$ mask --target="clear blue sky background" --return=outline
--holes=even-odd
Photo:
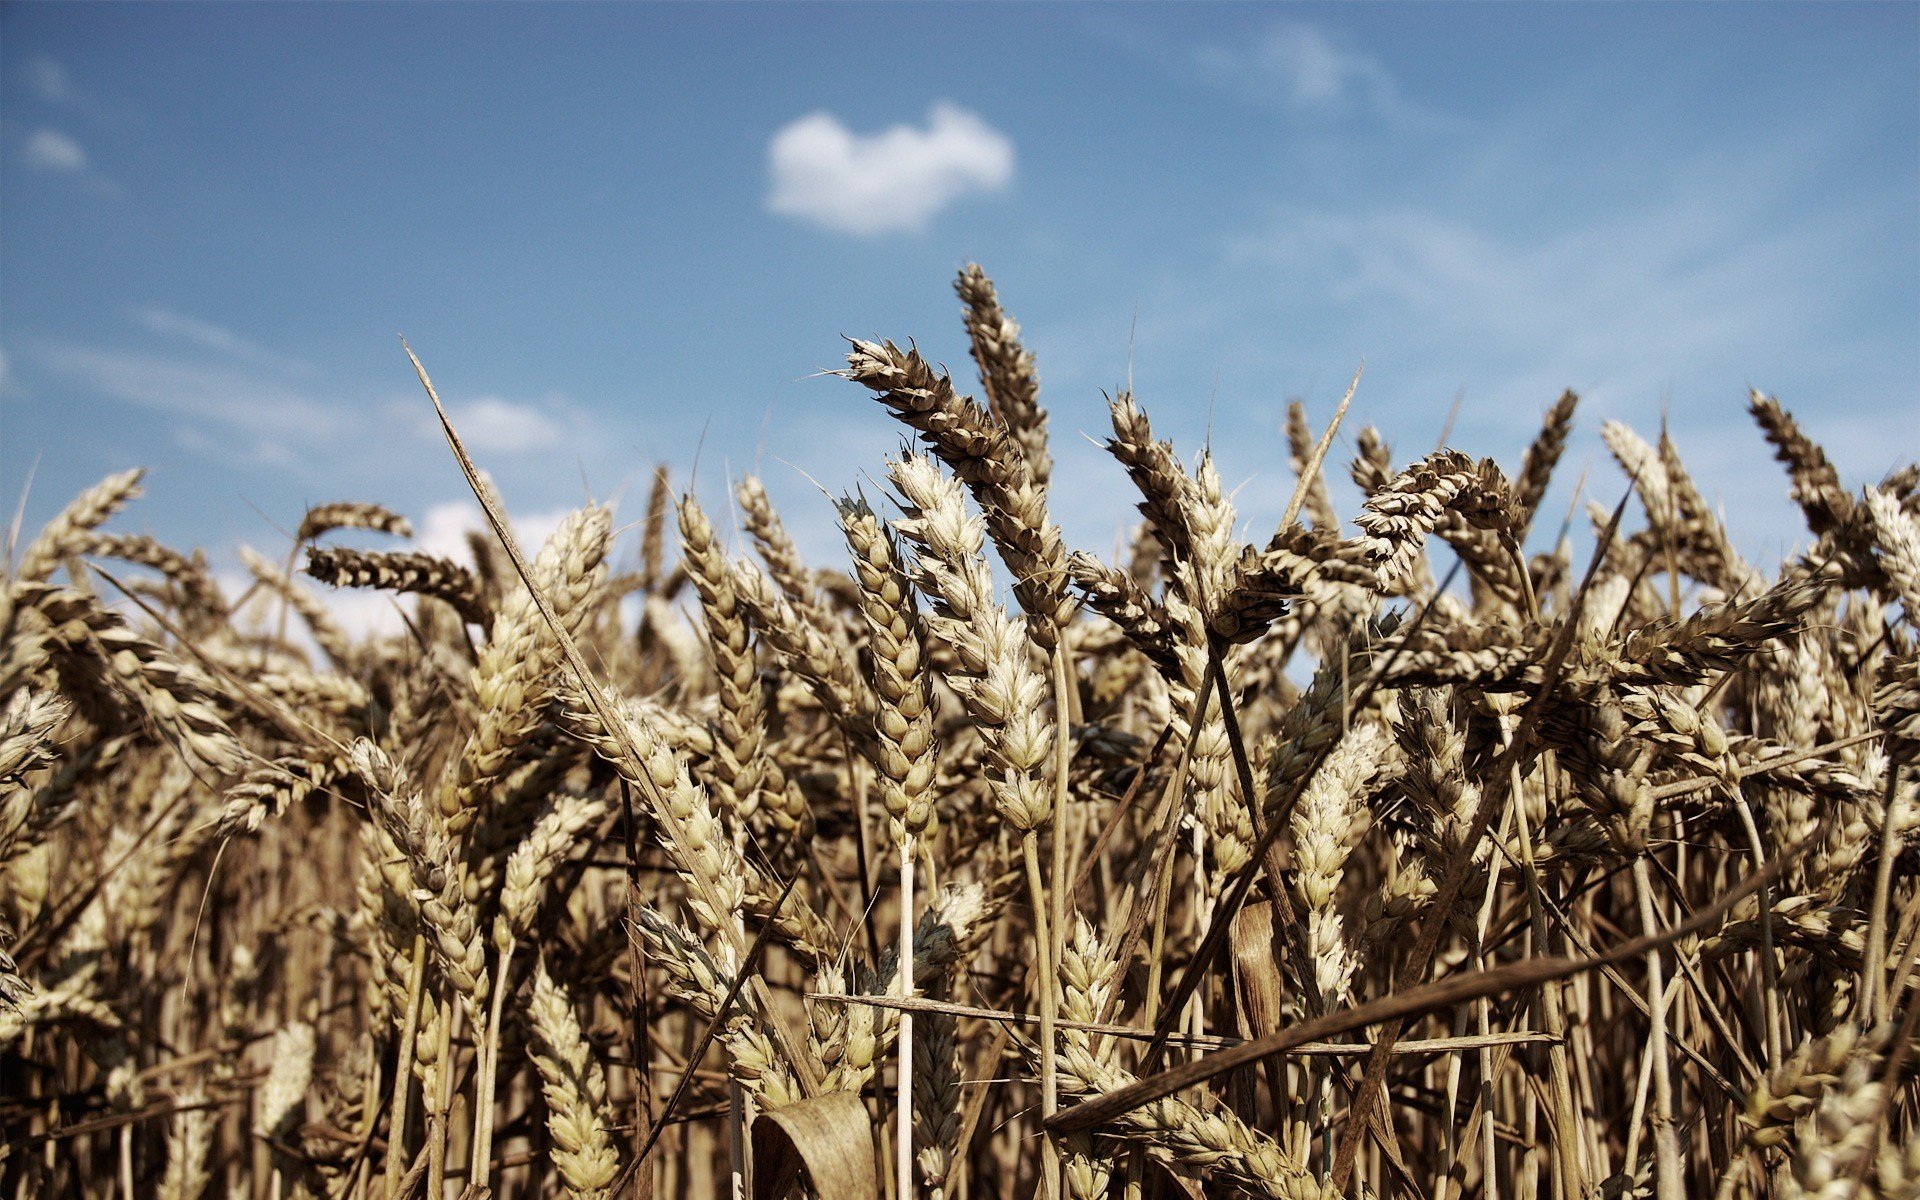
[[[1794,542],[1782,479],[1743,411],[1747,385],[1779,394],[1859,486],[1920,449],[1920,13],[1914,5],[1074,7],[18,5],[0,8],[0,485],[10,503],[34,468],[30,523],[109,469],[151,465],[149,497],[120,523],[183,542],[273,547],[307,501],[368,497],[420,516],[465,494],[395,339],[408,335],[517,511],[531,515],[624,489],[630,518],[655,460],[699,471],[708,498],[756,460],[815,554],[832,552],[829,507],[803,473],[836,493],[874,475],[899,433],[861,388],[815,373],[839,365],[840,335],[913,337],[972,384],[950,278],[971,257],[987,265],[1038,354],[1061,462],[1057,505],[1075,542],[1105,549],[1128,514],[1124,476],[1082,436],[1105,432],[1103,390],[1131,378],[1159,428],[1191,451],[1209,436],[1255,530],[1271,526],[1290,487],[1278,432],[1285,399],[1303,395],[1320,421],[1364,358],[1355,417],[1384,429],[1402,461],[1430,449],[1457,394],[1455,445],[1511,463],[1562,386],[1587,397],[1562,503],[1583,463],[1606,500],[1622,486],[1592,434],[1608,415],[1655,433],[1662,413],[1751,553],[1770,559]]]

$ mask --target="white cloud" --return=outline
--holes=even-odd
[[[513,455],[549,451],[582,438],[591,422],[581,413],[551,396],[531,405],[495,396],[485,396],[472,400],[444,402],[448,416],[467,449],[475,455]],[[396,401],[388,406],[388,415],[412,429],[416,436],[437,444],[445,437],[431,406],[423,398]]]
[[[75,139],[61,132],[43,128],[34,132],[24,144],[23,155],[29,166],[40,170],[70,173],[85,171],[87,165],[87,156],[83,148]]]
[[[830,113],[816,112],[798,119],[776,132],[768,148],[772,187],[766,202],[768,210],[859,237],[920,230],[941,211],[970,193],[998,191],[1013,178],[1015,157],[1012,141],[974,114],[944,102],[933,107],[924,128],[899,124],[875,134],[856,134]]]
[[[1217,43],[1200,46],[1191,55],[1202,76],[1218,86],[1236,91],[1259,104],[1277,104],[1298,116],[1324,118],[1368,116],[1400,126],[1432,130],[1452,128],[1452,121],[1406,98],[1392,72],[1379,57],[1351,46],[1319,26],[1307,22],[1285,21],[1272,24],[1260,35],[1233,44]]]
[[[1285,21],[1269,28],[1265,35],[1249,43],[1234,46],[1212,45],[1197,52],[1203,69],[1239,86],[1257,88],[1262,95],[1274,95],[1292,107],[1328,109],[1346,107],[1359,102],[1377,103],[1395,92],[1394,80],[1374,56],[1338,48],[1323,30],[1311,24]]]
[[[472,563],[467,534],[478,532],[489,532],[483,514],[475,501],[445,501],[430,507],[417,526],[416,546],[422,551],[463,563]],[[572,510],[564,507],[509,515],[509,522],[522,550],[530,556],[536,553]]]
[[[474,452],[519,453],[549,449],[562,443],[561,426],[552,416],[538,408],[493,397],[484,397],[476,400],[449,406],[449,416],[465,444]]]
[[[1820,317],[1821,300],[1777,283],[1801,278],[1820,257],[1819,239],[1769,238],[1730,226],[1728,207],[1709,197],[1683,196],[1634,212],[1613,213],[1542,236],[1523,236],[1412,208],[1290,213],[1272,232],[1237,247],[1247,266],[1269,270],[1277,265],[1333,301],[1369,311],[1383,326],[1413,331],[1437,353],[1447,346],[1471,345],[1486,366],[1523,363],[1540,390],[1605,383],[1607,390],[1655,394],[1679,370],[1709,365],[1745,343],[1744,330],[1801,328]]]
[[[53,104],[68,103],[79,98],[64,68],[56,61],[43,55],[34,58],[26,65],[21,75],[22,82],[35,97],[45,103]]]
[[[241,360],[286,370],[300,370],[300,364],[272,353],[229,329],[193,316],[158,307],[147,307],[134,310],[134,317],[143,327],[156,334],[176,339]]]
[[[336,441],[357,423],[357,412],[340,404],[321,402],[278,381],[244,369],[67,343],[39,343],[26,349],[33,364],[101,396],[178,418],[175,438],[188,448],[252,465],[282,463],[293,457],[289,445],[311,448],[315,442]]]

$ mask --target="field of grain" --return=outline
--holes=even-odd
[[[662,471],[634,528],[585,507],[540,546],[513,544],[491,486],[448,425],[448,443],[494,524],[465,564],[405,549],[409,521],[370,502],[312,507],[289,547],[246,556],[252,587],[223,594],[204,557],[111,529],[142,477],[111,476],[10,545],[0,619],[0,1182],[7,1197],[895,1197],[1623,1198],[1920,1196],[1915,744],[1920,744],[1920,468],[1846,482],[1778,402],[1756,392],[1750,406],[1807,526],[1776,572],[1743,560],[1670,441],[1603,427],[1619,475],[1587,480],[1584,513],[1541,509],[1578,409],[1563,395],[1519,463],[1399,453],[1354,414],[1323,430],[1292,409],[1285,439],[1299,486],[1277,531],[1247,530],[1208,455],[1157,440],[1134,396],[1112,398],[1111,469],[1138,490],[1141,525],[1118,562],[1067,547],[1050,512],[1048,427],[1033,361],[983,273],[956,282],[982,400],[901,344],[852,342],[842,385],[914,431],[918,447],[884,464],[846,463],[844,528],[845,557],[806,564],[754,477],[737,480],[734,514],[708,513]],[[390,590],[409,614],[401,634],[349,636],[321,598],[330,587]],[[1324,479],[1344,468],[1366,499],[1342,518]]]

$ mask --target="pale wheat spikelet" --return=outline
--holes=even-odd
[[[541,1078],[548,1113],[547,1126],[553,1144],[552,1159],[570,1195],[578,1200],[601,1200],[608,1195],[620,1167],[609,1130],[604,1077],[585,1040],[566,991],[549,975],[543,962],[536,970],[528,1014],[533,1036],[530,1053]]]
[[[1130,573],[1106,564],[1087,552],[1077,551],[1069,556],[1068,569],[1077,586],[1085,593],[1090,607],[1113,623],[1134,647],[1164,673],[1178,671],[1177,633],[1163,605],[1152,597]]]
[[[354,648],[350,638],[334,619],[330,610],[314,593],[290,579],[280,567],[245,545],[237,550],[241,561],[259,585],[278,597],[299,615],[310,631],[316,644],[334,662],[344,664],[353,660]]]
[[[569,733],[585,742],[647,801],[661,845],[690,889],[689,904],[706,929],[729,931],[743,909],[764,920],[773,913],[782,888],[742,856],[714,814],[708,795],[690,776],[684,758],[673,751],[645,716],[617,700],[612,709],[623,730],[607,730],[573,687],[562,688],[559,718]],[[811,960],[831,956],[836,940],[819,915],[797,897],[790,897],[771,919],[781,939]],[[639,758],[626,752],[631,745]]]
[[[678,505],[678,522],[685,568],[698,593],[720,701],[714,723],[714,750],[711,760],[714,797],[722,810],[738,821],[750,818],[759,808],[763,773],[761,742],[764,735],[763,703],[747,610],[734,585],[734,575],[718,544],[710,520],[690,493]]]
[[[760,571],[749,563],[735,563],[732,582],[767,644],[813,692],[821,705],[848,736],[860,744],[871,736],[875,699],[843,648],[824,630],[825,619],[808,616],[808,610],[797,605]]]
[[[8,1049],[34,1029],[71,1024],[87,1025],[108,1032],[124,1029],[124,1021],[97,994],[96,971],[83,968],[54,987],[30,992],[12,1006],[0,1005],[0,1049]],[[105,912],[94,905],[94,911]]]
[[[0,867],[37,845],[62,815],[62,807],[47,802],[48,796],[26,786],[31,775],[57,761],[56,735],[72,713],[72,707],[58,696],[21,689],[13,694],[0,712]],[[4,988],[0,986],[0,1002],[4,1002]]]
[[[997,605],[991,573],[983,557],[985,537],[983,522],[968,511],[963,487],[923,454],[903,454],[889,466],[889,476],[902,499],[905,516],[894,526],[921,550],[914,564],[915,581],[936,605],[936,618],[971,625],[990,622]],[[977,638],[959,638],[953,646],[968,674],[983,673],[986,661]]]
[[[268,1075],[254,1095],[253,1130],[255,1135],[269,1140],[287,1141],[297,1127],[312,1080],[317,1035],[313,1026],[303,1021],[296,1021],[280,1027],[272,1038]]]
[[[1073,935],[1064,945],[1061,957],[1061,1019],[1071,1024],[1060,1032],[1065,1054],[1099,1069],[1112,1069],[1117,1062],[1117,1049],[1112,1038],[1071,1027],[1112,1021],[1118,996],[1119,968],[1112,946],[1102,942],[1084,916],[1075,913]],[[1110,1144],[1084,1131],[1066,1139],[1064,1163],[1068,1194],[1076,1200],[1095,1200],[1106,1195],[1114,1164]]]
[[[1563,454],[1571,430],[1578,397],[1572,390],[1566,390],[1548,411],[1541,428],[1524,453],[1513,483],[1516,517],[1516,538],[1523,541],[1546,493],[1555,469]]]
[[[1913,761],[1920,746],[1920,657],[1909,654],[1889,658],[1880,666],[1872,699],[1872,712],[1887,736],[1889,753],[1897,749],[1904,761]]]
[[[209,1160],[213,1145],[218,1113],[208,1102],[208,1096],[202,1088],[195,1086],[178,1091],[174,1098],[176,1109],[169,1118],[165,1137],[166,1165],[156,1193],[157,1200],[201,1200],[211,1182]]]
[[[1171,627],[1181,632],[1176,651],[1178,669],[1167,677],[1173,710],[1172,732],[1182,747],[1191,746],[1187,761],[1193,808],[1208,834],[1209,869],[1206,883],[1209,897],[1217,895],[1228,879],[1250,859],[1255,834],[1247,798],[1240,795],[1230,773],[1230,748],[1220,707],[1201,691],[1207,683],[1208,642],[1203,615],[1190,600],[1187,588],[1175,587],[1168,591],[1164,605]],[[1176,579],[1191,584],[1195,569],[1193,558],[1176,566]],[[1209,706],[1206,718],[1195,733],[1192,724],[1203,703]]]
[[[964,307],[964,322],[990,412],[1003,423],[1022,453],[1035,486],[1043,490],[1048,486],[1052,466],[1047,444],[1047,416],[1039,401],[1039,382],[1033,356],[1021,342],[1019,325],[1000,305],[994,285],[979,265],[968,263],[960,272],[954,287]]]
[[[327,672],[314,672],[300,665],[290,663],[278,669],[260,672],[254,676],[253,683],[259,692],[280,702],[288,711],[307,714],[318,723],[328,718],[351,719],[365,712],[371,701],[371,696],[360,682],[350,676]]]
[[[1206,884],[1210,900],[1250,857],[1255,834],[1248,803],[1230,774],[1230,750],[1222,711],[1214,704],[1196,734],[1189,733],[1197,713],[1212,699],[1202,694],[1207,682],[1207,664],[1216,653],[1223,656],[1221,670],[1231,676],[1235,664],[1228,646],[1215,651],[1211,632],[1218,602],[1236,589],[1239,563],[1232,550],[1234,516],[1210,454],[1203,456],[1181,501],[1190,543],[1188,556],[1173,566],[1164,606],[1171,626],[1181,634],[1177,648],[1178,674],[1168,676],[1175,709],[1174,733],[1182,745],[1191,747],[1187,762],[1195,809],[1211,835],[1208,846],[1212,860]]]
[[[1602,424],[1602,439],[1624,472],[1629,475],[1652,527],[1659,529],[1669,528],[1677,518],[1677,509],[1666,465],[1658,451],[1627,425],[1616,420],[1608,420]]]
[[[702,687],[708,673],[707,651],[703,641],[683,619],[672,603],[664,595],[654,594],[644,598],[641,618],[640,637],[649,644],[658,647],[668,667],[667,674],[691,689]]]
[[[915,564],[915,581],[934,602],[932,626],[957,655],[959,671],[947,677],[978,725],[998,768],[988,776],[996,808],[1018,833],[1030,832],[1051,820],[1051,800],[1041,776],[1053,746],[1053,722],[1047,717],[1047,683],[1029,659],[1024,621],[1010,617],[994,599],[991,577],[982,555],[981,521],[968,515],[960,489],[924,456],[906,454],[893,464],[890,474],[904,501],[907,515],[894,526],[921,549]]]
[[[1382,588],[1404,581],[1420,556],[1425,537],[1437,530],[1446,514],[1453,513],[1472,528],[1511,532],[1512,520],[1509,491],[1504,476],[1490,459],[1477,462],[1456,451],[1440,451],[1410,466],[1369,497],[1355,521],[1362,531],[1361,544],[1366,555],[1375,565]]]
[[[342,529],[365,530],[408,539],[413,535],[413,527],[406,517],[374,503],[355,501],[320,503],[307,509],[295,533],[295,543],[304,544],[329,532]]]
[[[90,533],[131,500],[139,496],[143,470],[136,469],[109,476],[80,494],[63,511],[47,524],[23,553],[13,573],[15,582],[37,582],[46,580],[67,559],[84,552]]]
[[[447,821],[385,753],[364,738],[350,748],[351,763],[369,791],[374,814],[406,858],[426,937],[449,983],[459,993],[476,1028],[484,1025],[488,991],[488,969],[477,909],[467,890],[468,865],[458,856]]]
[[[1615,630],[1623,619],[1630,600],[1635,581],[1619,574],[1595,580],[1588,590],[1579,617],[1578,633],[1582,644],[1602,644],[1615,641]]]
[[[1889,1131],[1884,1137],[1875,1164],[1874,1175],[1881,1200],[1920,1200],[1920,1131],[1910,1131],[1904,1139]]]
[[[1344,939],[1336,899],[1350,853],[1367,823],[1366,793],[1388,745],[1380,725],[1364,724],[1349,731],[1326,758],[1301,795],[1291,817],[1297,873],[1294,885],[1304,908],[1307,947],[1321,995],[1333,1002],[1343,997],[1354,968],[1354,956]]]
[[[1443,878],[1457,856],[1466,850],[1465,839],[1481,797],[1480,785],[1466,772],[1466,735],[1449,714],[1443,693],[1426,690],[1402,693],[1401,718],[1394,731],[1407,766],[1400,783],[1415,812],[1416,844],[1424,860],[1425,874],[1436,880]],[[1490,849],[1484,841],[1476,849],[1462,895],[1467,908],[1477,904],[1484,890],[1484,859]]]
[[[873,759],[882,779],[882,799],[891,821],[896,842],[915,840],[930,833],[935,821],[932,791],[936,751],[925,647],[918,613],[891,537],[864,501],[845,500],[839,505],[841,524],[852,553],[860,594],[860,606],[870,633],[869,649],[874,669],[873,689],[880,703],[876,716],[876,752]]]
[[[1320,1183],[1276,1141],[1252,1128],[1229,1109],[1207,1112],[1175,1096],[1148,1102],[1117,1117],[1113,1127],[1144,1146],[1155,1156],[1198,1171],[1221,1185],[1236,1187],[1272,1200],[1332,1200],[1338,1194]],[[1137,1079],[1121,1067],[1101,1062],[1091,1053],[1068,1042],[1060,1059],[1062,1086],[1088,1099],[1131,1085]]]
[[[1266,789],[1270,796],[1282,797],[1305,777],[1345,731],[1349,705],[1366,680],[1372,660],[1379,648],[1368,639],[1392,634],[1394,626],[1387,622],[1379,622],[1352,632],[1317,669],[1307,688],[1281,718],[1266,776]]]
[[[917,922],[915,938],[915,986],[937,991],[950,988],[968,956],[990,936],[994,908],[983,883],[945,883]]]
[[[1234,534],[1236,513],[1226,493],[1211,452],[1203,453],[1192,477],[1192,485],[1187,491],[1188,526],[1193,540],[1192,557],[1186,566],[1191,575],[1176,573],[1175,578],[1210,624],[1221,601],[1234,591],[1238,578],[1240,560]]]
[[[438,807],[456,834],[468,829],[485,794],[503,778],[516,753],[540,724],[562,655],[558,642],[525,586],[515,581],[495,618],[493,629],[470,676],[480,718],[459,756],[452,762],[438,794]],[[571,513],[552,535],[532,565],[531,576],[571,635],[577,637],[588,614],[586,602],[600,584],[611,530],[611,514],[605,507],[596,505]]]
[[[1285,432],[1288,444],[1289,466],[1297,480],[1304,479],[1308,464],[1312,461],[1315,439],[1308,422],[1304,403],[1297,399],[1287,402]],[[1305,480],[1307,489],[1303,509],[1314,528],[1338,534],[1340,527],[1339,519],[1332,506],[1323,470],[1317,468],[1311,477]]]
[[[649,962],[665,971],[669,990],[705,1021],[715,1018],[730,986],[731,972],[691,932],[646,906],[637,910],[636,927],[646,945]],[[741,1004],[736,1004],[723,1024],[720,1039],[729,1056],[731,1073],[749,1093],[760,1097],[768,1106],[778,1108],[802,1098],[791,1067]],[[824,1088],[829,1091],[838,1090],[833,1061],[823,1054],[830,1069]],[[832,978],[831,972],[824,968],[820,980]]]
[[[1847,1059],[1835,1080],[1824,1091],[1813,1108],[1797,1125],[1788,1196],[1810,1200],[1850,1200],[1871,1194],[1854,1181],[1857,1168],[1884,1132],[1875,1127],[1874,1115],[1882,1113],[1886,1087],[1879,1074],[1885,1030],[1870,1045],[1865,1043]]]
[[[936,373],[915,350],[856,340],[848,356],[848,377],[871,389],[904,423],[920,432],[922,439],[974,495],[994,543],[1013,578],[1013,590],[1028,619],[1026,632],[1042,652],[1051,652],[1059,630],[1071,620],[1075,606],[1066,586],[1065,550],[1059,530],[1048,514],[1045,492],[1034,481],[1023,455],[999,421],[956,393],[945,373]]]
[[[1786,1061],[1754,1083],[1740,1118],[1748,1130],[1748,1140],[1754,1145],[1764,1147],[1780,1145],[1790,1137],[1793,1125],[1813,1110],[1822,1095],[1837,1082],[1849,1062],[1872,1047],[1874,1038],[1857,1023],[1842,1023],[1826,1036],[1805,1040]]]
[[[1243,548],[1239,590],[1251,592],[1255,598],[1278,596],[1296,600],[1323,614],[1366,614],[1372,607],[1376,575],[1359,545],[1325,532],[1293,526],[1277,533],[1257,555]],[[1245,601],[1229,595],[1215,606],[1223,609]],[[1220,629],[1216,616],[1216,633],[1230,637],[1233,631]]]
[[[402,551],[371,552],[335,547],[315,547],[308,551],[305,574],[336,588],[376,589],[428,596],[445,602],[467,623],[487,627],[493,617],[483,602],[472,572],[459,564],[432,554]]]
[[[12,694],[0,712],[0,788],[18,788],[30,773],[52,763],[56,756],[54,736],[71,714],[72,706],[56,695],[22,689]]]
[[[1842,484],[1837,471],[1822,449],[1803,434],[1794,418],[1774,398],[1752,389],[1749,401],[1750,412],[1775,450],[1776,458],[1787,468],[1792,481],[1792,497],[1805,514],[1810,531],[1816,535],[1824,535],[1847,523],[1854,514],[1854,502]]]
[[[1391,478],[1392,451],[1378,429],[1371,425],[1363,426],[1356,436],[1356,456],[1350,465],[1349,476],[1364,495],[1370,495],[1385,486]]]
[[[542,901],[546,881],[573,848],[583,832],[605,817],[611,808],[607,801],[570,795],[557,796],[508,859],[494,936],[496,949],[504,950],[512,940],[530,935]]]
[[[1612,672],[1615,682],[1698,683],[1710,672],[1730,671],[1770,642],[1776,641],[1797,629],[1822,596],[1821,586],[1789,579],[1749,600],[1705,606],[1680,622],[1658,621],[1637,629],[1621,643]]]
[[[732,928],[743,906],[749,869],[715,815],[706,791],[693,781],[682,758],[672,751],[646,720],[629,709],[615,708],[614,717],[623,724],[619,731],[604,729],[593,710],[569,687],[563,693],[561,716],[571,734],[586,741],[612,767],[631,782],[650,806],[661,844],[690,888],[689,904],[705,927],[718,931]],[[631,745],[638,759],[626,752]]]
[[[658,591],[665,576],[666,524],[668,507],[672,504],[670,471],[664,462],[655,465],[651,478],[641,532],[639,582],[639,589],[648,595]]]
[[[1587,697],[1584,705],[1570,714],[1572,730],[1560,743],[1563,760],[1569,764],[1574,794],[1590,815],[1602,825],[1615,852],[1632,858],[1645,849],[1654,811],[1654,798],[1646,777],[1654,749],[1633,738],[1617,695],[1603,687]]]
[[[984,887],[978,884],[947,885],[921,915],[915,925],[913,986],[938,995],[949,992],[973,948],[990,932],[986,922],[988,911]],[[858,1091],[865,1087],[897,1039],[900,1018],[897,1010],[867,1005],[828,1004],[816,1006],[816,1043],[828,1068],[827,1090]],[[865,995],[906,996],[897,950],[888,949],[873,972],[863,972],[855,991]],[[823,965],[814,990],[827,995],[849,994],[845,973],[838,968]]]
[[[401,899],[411,887],[411,877],[400,870],[400,852],[376,820],[361,822],[357,839],[360,853],[359,869],[354,873],[354,909],[349,918],[348,932],[366,959],[367,972],[362,989],[367,1007],[369,1028],[383,1031],[391,1024],[394,1010],[404,1003],[405,970],[395,971],[396,963],[404,957],[397,947],[412,937],[412,909]]]
[[[1675,443],[1663,428],[1658,447],[1680,527],[1668,534],[1669,542],[1678,542],[1689,560],[1690,568],[1730,595],[1751,595],[1765,589],[1765,578],[1740,556],[1718,515],[1712,509],[1687,470]]]
[[[1363,909],[1364,924],[1362,939],[1369,944],[1387,941],[1396,935],[1411,916],[1424,909],[1438,890],[1438,885],[1427,873],[1424,858],[1410,852],[1398,837],[1387,841],[1383,858],[1384,879],[1377,889],[1367,896]]]
[[[1892,493],[1884,489],[1870,489],[1866,492],[1865,505],[1871,518],[1874,544],[1881,569],[1892,584],[1911,625],[1920,626],[1920,521],[1906,511]]]
[[[229,950],[220,976],[217,1003],[217,1015],[221,1031],[229,1041],[240,1041],[249,1035],[249,1007],[259,996],[265,966],[250,947],[237,941]]]
[[[25,582],[13,585],[12,596],[19,608],[33,610],[47,625],[51,640],[74,658],[88,663],[106,685],[131,697],[156,727],[190,759],[224,775],[236,771],[243,757],[240,745],[213,701],[214,685],[196,665],[175,658],[168,650],[133,631],[117,614],[103,606],[94,596],[73,589]]]
[[[313,758],[301,754],[258,763],[250,768],[242,779],[226,791],[215,829],[215,836],[224,837],[240,832],[255,832],[266,821],[282,814],[290,807],[303,801],[314,789],[326,787],[348,773],[350,763],[339,757]]]
[[[1113,434],[1105,446],[1123,466],[1143,497],[1138,506],[1145,518],[1147,526],[1170,559],[1181,562],[1192,555],[1192,534],[1187,521],[1187,494],[1192,486],[1168,442],[1154,439],[1148,417],[1130,393],[1122,392],[1109,404]]]
[[[814,605],[817,599],[815,584],[782,520],[757,476],[749,474],[742,477],[735,490],[745,528],[759,550],[768,572],[789,601],[804,608]]]
[[[227,602],[212,577],[204,553],[183,554],[146,535],[111,535],[92,533],[82,541],[83,552],[94,557],[114,558],[156,571],[171,585],[178,603],[177,608],[190,630],[202,631],[219,624],[227,615]]]

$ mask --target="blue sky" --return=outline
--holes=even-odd
[[[717,503],[728,475],[757,463],[813,553],[834,553],[827,490],[873,480],[900,434],[861,388],[816,373],[839,364],[840,335],[912,337],[972,386],[950,278],[968,258],[986,264],[1037,353],[1060,461],[1056,505],[1075,543],[1105,549],[1128,514],[1124,477],[1085,437],[1105,432],[1104,390],[1131,379],[1159,428],[1190,452],[1209,436],[1254,533],[1271,527],[1290,490],[1279,420],[1294,395],[1322,421],[1363,359],[1355,417],[1383,428],[1402,462],[1431,448],[1457,395],[1454,444],[1511,463],[1562,386],[1587,397],[1560,504],[1585,463],[1604,499],[1620,489],[1594,434],[1608,415],[1655,433],[1662,414],[1750,552],[1771,559],[1794,541],[1783,481],[1742,409],[1749,384],[1780,395],[1858,486],[1920,451],[1920,8],[1913,5],[831,7],[13,4],[0,9],[0,484],[10,504],[34,469],[30,524],[109,469],[150,465],[148,497],[120,523],[185,543],[277,547],[306,502],[366,497],[448,526],[465,492],[395,339],[409,337],[515,510],[533,520],[593,493],[635,515],[650,466],[663,459]]]

